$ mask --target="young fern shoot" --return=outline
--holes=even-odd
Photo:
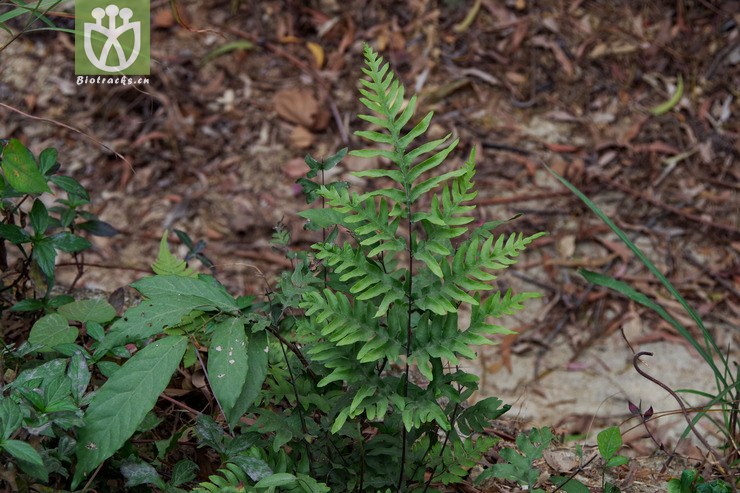
[[[471,228],[474,197],[475,150],[460,169],[435,174],[459,143],[449,135],[437,140],[423,141],[432,119],[431,111],[409,131],[403,132],[416,111],[416,95],[404,103],[404,88],[382,58],[366,45],[360,101],[371,113],[358,116],[377,128],[355,132],[378,147],[352,151],[351,155],[368,158],[381,157],[391,162],[391,169],[375,169],[353,173],[360,178],[383,179],[387,186],[361,195],[341,187],[320,187],[316,193],[325,199],[326,209],[305,211],[302,215],[321,227],[346,229],[356,241],[337,245],[334,238],[311,246],[329,273],[325,286],[305,291],[301,305],[307,316],[299,323],[309,357],[321,366],[319,387],[340,383],[347,393],[329,414],[334,416],[332,431],[347,433],[359,423],[395,430],[402,442],[393,461],[401,464],[395,485],[398,491],[423,480],[430,449],[442,455],[475,451],[470,437],[459,436],[453,425],[464,417],[467,431],[481,431],[485,421],[499,416],[509,408],[491,397],[460,413],[461,406],[477,388],[477,377],[457,368],[461,359],[477,357],[472,347],[492,343],[488,335],[510,333],[507,329],[488,323],[488,319],[517,311],[525,300],[539,295],[532,293],[493,293],[494,272],[514,264],[519,253],[543,232],[526,237],[521,234],[495,236],[492,231],[500,222]],[[467,327],[459,327],[458,311],[462,305],[471,305],[472,316]],[[368,455],[377,441],[377,454],[391,454],[377,438],[362,447]],[[411,382],[409,368],[416,366],[427,382]],[[438,447],[438,430],[443,430],[451,447]],[[434,468],[438,475],[450,461],[442,459]]]

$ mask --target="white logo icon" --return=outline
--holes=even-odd
[[[129,67],[136,61],[141,49],[141,21],[129,22],[133,15],[131,8],[120,9],[116,4],[110,4],[104,9],[97,7],[90,12],[96,23],[84,23],[84,47],[87,58],[96,68],[108,72],[119,72]],[[119,38],[125,33],[131,29],[134,33],[134,47],[127,58]],[[99,55],[94,52],[92,45],[92,36],[93,32],[99,33],[107,38]],[[111,54],[111,50],[115,51],[118,63],[117,65],[108,65],[108,59]],[[123,24],[116,25],[117,15],[121,17]],[[103,19],[107,15],[107,26],[103,25]]]

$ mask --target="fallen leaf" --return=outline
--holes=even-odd
[[[315,139],[315,135],[301,125],[296,125],[293,129],[290,136],[291,143],[296,147],[300,149],[304,149],[310,147],[313,143]]]
[[[325,59],[324,51],[322,47],[318,44],[313,42],[307,42],[306,46],[313,56],[314,57],[315,67],[319,69],[323,67]]]
[[[543,457],[549,466],[559,473],[567,473],[572,471],[580,465],[580,462],[578,457],[573,449],[565,448],[560,448],[558,449],[546,449],[543,453]]]
[[[314,122],[319,111],[319,104],[312,90],[305,88],[288,88],[277,92],[273,98],[273,104],[275,110],[281,118],[291,123],[298,124],[308,128],[313,127]]]
[[[566,258],[571,258],[575,252],[576,244],[576,239],[575,235],[571,234],[566,234],[557,239],[556,243],[556,247],[560,256]]]
[[[295,158],[290,160],[282,166],[282,170],[285,175],[292,179],[297,179],[303,177],[309,169],[305,162],[303,158]]]

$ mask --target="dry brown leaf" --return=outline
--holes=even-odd
[[[316,118],[319,112],[319,104],[312,90],[305,88],[288,88],[277,92],[274,96],[273,101],[274,108],[280,117],[291,123],[298,124],[308,128],[313,127]]]
[[[558,473],[567,473],[572,471],[580,465],[579,459],[574,450],[570,448],[560,448],[556,449],[548,449],[543,452],[543,458],[548,465]]]
[[[301,125],[296,125],[293,129],[290,136],[291,143],[296,147],[300,149],[304,149],[310,147],[314,142],[315,138],[314,134]]]
[[[564,258],[571,258],[575,252],[576,244],[576,239],[575,235],[571,234],[566,234],[557,239],[556,243],[556,247],[559,254]]]
[[[295,158],[290,160],[282,166],[282,170],[285,175],[292,179],[297,179],[303,177],[309,169],[305,162],[303,158]]]

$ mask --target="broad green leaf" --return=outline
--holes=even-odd
[[[238,420],[239,416],[233,416],[232,411],[247,378],[248,361],[244,320],[240,317],[230,317],[226,320],[214,325],[212,337],[208,353],[208,373],[211,386],[215,396],[218,400],[229,422]]]
[[[93,245],[86,239],[68,232],[60,232],[51,237],[55,248],[62,251],[70,253],[80,252],[89,248]]]
[[[6,440],[0,443],[0,448],[4,449],[9,454],[15,458],[29,463],[29,464],[43,467],[43,461],[39,453],[29,444],[25,442],[17,440]]]
[[[118,450],[135,431],[148,412],[153,408],[160,394],[166,387],[178,365],[188,344],[187,337],[171,336],[152,343],[138,352],[129,360],[97,391],[90,404],[85,415],[85,426],[78,431],[77,453],[78,463],[73,482],[73,489],[91,471]]]
[[[29,344],[38,344],[44,346],[43,351],[51,351],[53,347],[61,344],[72,343],[75,341],[79,333],[78,329],[74,327],[70,327],[65,317],[55,313],[43,317],[36,321],[31,330],[28,337]]]
[[[597,436],[597,441],[599,452],[603,459],[607,461],[615,455],[622,446],[622,439],[620,431],[618,427],[612,426],[600,432]]]
[[[64,375],[56,378],[47,383],[43,388],[44,392],[44,404],[43,411],[47,413],[61,412],[66,411],[74,412],[78,410],[79,406],[75,405],[71,396],[72,388],[72,383],[69,377]]]
[[[175,326],[187,315],[199,307],[199,303],[203,303],[203,299],[195,296],[170,296],[168,297],[160,297],[156,301],[148,300],[128,309],[123,316],[114,322],[109,332],[105,337],[95,353],[96,358],[103,355],[112,348],[134,341],[139,341],[155,335],[161,333],[166,326]]]
[[[8,182],[16,191],[26,194],[39,194],[51,191],[32,154],[18,139],[10,139],[2,154],[2,169]]]
[[[16,225],[10,224],[4,224],[3,222],[0,226],[0,238],[4,238],[14,244],[18,245],[24,243],[30,242],[31,238],[29,234],[24,230]]]
[[[263,384],[267,375],[268,363],[268,348],[267,335],[265,331],[260,331],[249,335],[247,346],[247,356],[248,368],[246,380],[242,388],[240,393],[233,406],[229,422],[229,426],[233,428],[241,417],[257,399],[262,389]]]
[[[240,310],[235,300],[226,290],[223,286],[208,276],[200,276],[196,278],[169,275],[163,276],[158,275],[141,279],[131,284],[143,295],[153,300],[163,297],[185,297],[201,299],[200,308],[211,306],[216,309],[227,312],[234,312]]]
[[[43,380],[48,381],[60,376],[64,375],[66,369],[67,363],[66,359],[57,358],[34,368],[28,369],[21,372],[14,381],[9,384],[7,388],[12,388],[19,389],[28,386],[27,384],[34,380]]]
[[[49,215],[46,207],[42,201],[38,199],[36,199],[29,214],[31,226],[36,235],[42,235],[48,229],[50,221]]]
[[[116,315],[116,309],[108,303],[105,299],[100,298],[98,299],[92,299],[80,300],[64,305],[57,310],[59,314],[71,320],[87,323],[88,322],[104,323],[112,320]]]
[[[20,408],[16,402],[9,398],[0,396],[0,442],[4,441],[7,439],[21,426],[23,418]]]

